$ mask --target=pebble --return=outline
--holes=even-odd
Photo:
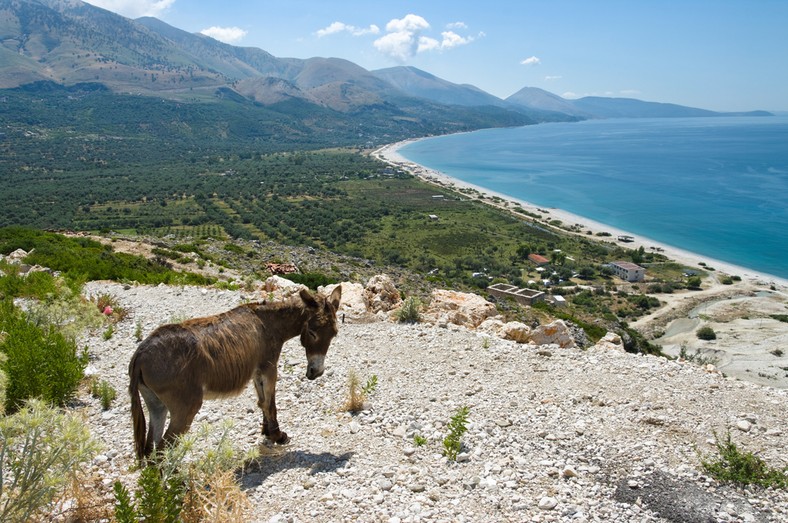
[[[736,426],[740,431],[745,432],[750,432],[750,431],[752,427],[752,423],[746,420],[738,420],[736,424]]]

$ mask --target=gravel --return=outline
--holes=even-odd
[[[314,382],[305,378],[306,358],[296,338],[286,344],[281,358],[277,398],[280,423],[292,442],[279,448],[266,443],[260,432],[262,420],[251,385],[236,398],[205,402],[191,432],[207,424],[218,433],[222,422],[232,421],[231,438],[240,453],[255,452],[239,471],[241,485],[253,505],[247,520],[263,522],[342,521],[414,522],[419,521],[462,521],[769,522],[788,521],[788,492],[756,488],[745,490],[724,486],[703,474],[699,457],[714,453],[714,433],[723,436],[729,429],[740,448],[753,451],[777,469],[787,467],[786,391],[734,380],[691,364],[612,351],[536,347],[490,337],[462,328],[411,324],[347,322],[330,347],[325,375]],[[94,435],[105,445],[92,467],[108,487],[117,478],[132,485],[135,478],[126,370],[141,328],[144,337],[160,324],[217,313],[258,297],[250,293],[194,287],[135,286],[93,281],[85,286],[86,295],[112,294],[129,313],[108,341],[99,330],[82,339],[92,355],[89,372],[113,385],[120,394],[110,410],[102,411],[98,400],[84,395],[82,408]],[[469,407],[468,426],[456,463],[441,455],[451,417],[463,406]],[[351,372],[363,382],[376,375],[377,385],[359,414],[343,412]]]

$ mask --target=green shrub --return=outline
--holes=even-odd
[[[10,300],[1,300],[0,305],[0,331],[7,333],[0,344],[0,351],[7,357],[0,366],[7,379],[5,406],[6,412],[14,412],[20,408],[27,399],[39,398],[50,404],[62,405],[72,398],[82,378],[88,359],[86,350],[80,352],[73,341],[66,339],[60,331],[51,325],[37,325],[28,320],[27,316],[16,308]]]
[[[399,310],[396,311],[396,318],[399,322],[406,323],[417,323],[421,321],[421,302],[417,297],[411,296],[404,300]]]
[[[19,227],[0,228],[0,252],[5,253],[21,248],[29,253],[25,259],[25,263],[36,264],[62,272],[66,279],[71,282],[81,282],[95,280],[136,281],[142,283],[159,284],[157,283],[207,285],[213,283],[214,279],[191,273],[180,273],[140,256],[114,252],[111,246],[86,238],[73,238],[54,233]]]
[[[231,424],[225,423],[216,443],[210,445],[208,450],[192,462],[186,458],[193,450],[196,442],[210,439],[211,427],[205,427],[197,434],[190,434],[181,438],[177,445],[167,447],[159,457],[155,466],[149,466],[142,469],[133,500],[127,488],[119,482],[114,483],[115,507],[115,517],[119,523],[135,523],[141,520],[160,523],[215,521],[220,522],[231,522],[247,520],[244,510],[248,507],[248,500],[241,490],[233,473],[239,465],[240,457],[233,449],[230,436]]]
[[[717,337],[715,332],[712,327],[707,325],[700,328],[696,331],[696,335],[699,339],[704,340],[713,340]]]
[[[73,415],[63,413],[37,400],[32,400],[18,410],[15,414],[0,418],[0,465],[2,471],[0,485],[0,521],[21,521],[42,520],[48,511],[47,507],[81,471],[81,464],[89,461],[98,449],[97,445],[91,438],[84,421]]]
[[[702,466],[707,473],[719,481],[726,483],[732,483],[740,486],[755,485],[765,487],[788,488],[788,469],[780,470],[770,468],[762,459],[750,452],[742,452],[732,440],[729,430],[723,442],[715,432],[715,446],[719,455],[719,458],[706,457],[701,459]]]
[[[117,398],[117,392],[114,388],[108,381],[104,380],[93,379],[91,383],[91,387],[90,391],[92,396],[100,400],[103,410],[108,410],[111,406],[112,402]]]
[[[463,405],[453,416],[448,424],[448,428],[449,432],[443,440],[443,453],[449,460],[456,461],[458,455],[462,448],[461,439],[464,434],[467,430],[467,422],[469,411],[469,407]]]

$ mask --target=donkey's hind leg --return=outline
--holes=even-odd
[[[187,432],[190,428],[194,418],[201,408],[203,399],[201,391],[197,390],[191,393],[180,391],[180,395],[174,399],[168,398],[167,404],[170,414],[170,423],[163,437],[163,444],[166,446],[171,444],[181,435]]]
[[[144,455],[148,456],[153,452],[154,448],[158,448],[161,443],[168,411],[166,406],[156,394],[144,385],[140,385],[140,393],[147,407],[149,415],[149,424],[145,447]]]

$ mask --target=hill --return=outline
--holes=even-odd
[[[709,479],[700,466],[700,456],[714,456],[713,437],[730,431],[739,448],[755,449],[768,464],[779,465],[788,437],[782,427],[785,392],[731,380],[690,364],[602,349],[586,350],[524,345],[485,336],[466,329],[381,322],[369,323],[347,320],[329,349],[326,374],[314,382],[304,379],[305,357],[296,339],[285,344],[278,384],[279,421],[293,440],[284,448],[263,444],[252,387],[236,399],[205,402],[191,432],[219,436],[221,423],[232,422],[226,437],[238,454],[253,452],[236,470],[244,497],[250,501],[247,520],[302,519],[341,520],[349,515],[364,520],[418,517],[429,520],[511,521],[550,516],[639,522],[730,521],[733,516],[748,521],[777,522],[788,516],[786,491],[750,489],[744,492]],[[122,392],[127,382],[125,363],[135,349],[137,324],[145,336],[165,318],[199,316],[220,312],[245,300],[248,294],[210,289],[133,286],[95,282],[85,288],[90,295],[110,294],[129,312],[108,341],[98,333],[85,339],[93,353],[92,373]],[[127,395],[122,393],[109,411],[102,411],[97,399],[85,397],[82,410],[93,433],[107,449],[95,463],[103,478],[134,484]],[[469,406],[468,431],[462,438],[462,455],[456,464],[440,454],[448,422],[461,406]],[[377,384],[361,412],[354,415],[342,411],[352,372],[363,382],[374,376]],[[202,437],[194,452],[203,452],[216,440]]]

